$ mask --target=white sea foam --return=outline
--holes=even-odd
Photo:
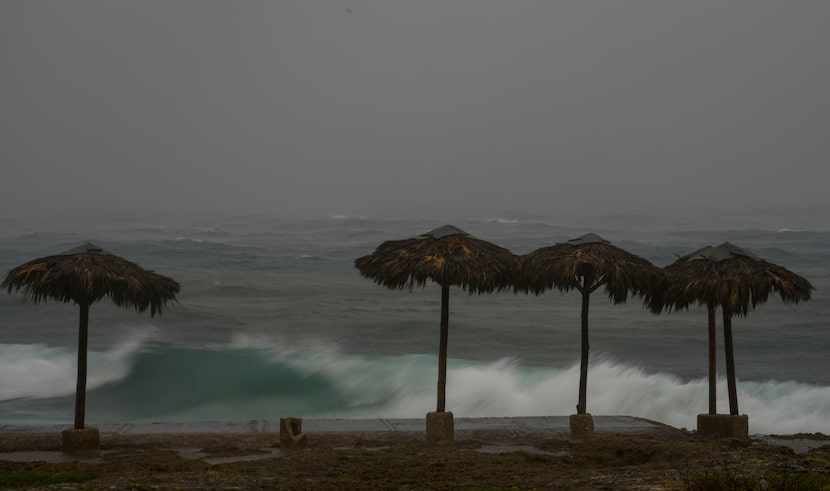
[[[485,220],[488,223],[511,224],[517,224],[522,223],[521,220],[517,219],[512,219],[497,217]]]
[[[579,374],[578,365],[565,369],[524,367],[509,358],[492,363],[482,364],[451,360],[448,372],[447,407],[458,417],[571,415],[575,411]],[[420,417],[434,408],[436,397],[434,357],[425,355],[368,360],[344,356],[328,364],[324,359],[308,360],[322,373],[337,380],[337,386],[350,396],[352,406],[322,413],[316,417],[373,417],[406,418]],[[593,365],[589,371],[587,401],[589,413],[598,414],[631,415],[659,421],[676,427],[695,428],[697,415],[708,411],[708,381],[703,379],[684,382],[673,375],[647,373],[638,368],[603,360]],[[742,413],[749,414],[751,433],[830,432],[830,388],[794,382],[759,382],[739,381],[739,404]],[[719,413],[728,413],[726,379],[719,379],[717,388]]]
[[[74,394],[77,378],[77,350],[65,347],[52,347],[41,344],[27,345],[0,344],[0,401],[22,398],[38,398],[57,397]],[[119,345],[112,349],[104,351],[87,351],[87,389],[91,390],[102,385],[122,379],[129,371],[131,354],[138,350],[141,344],[139,340]]]
[[[195,348],[146,345],[138,338],[110,350],[90,352],[88,391],[94,391],[96,403],[88,408],[89,414],[101,420],[124,418],[181,421],[259,419],[290,412],[309,418],[419,418],[435,408],[437,359],[434,355],[358,356],[339,353],[336,347],[322,342],[317,346],[292,347],[271,338],[238,336],[231,345]],[[488,363],[449,359],[446,409],[461,417],[570,415],[575,412],[579,367],[528,367],[508,358]],[[639,368],[602,359],[589,369],[587,401],[589,413],[600,415],[631,415],[659,421],[676,427],[695,428],[697,415],[708,411],[708,382],[703,379],[685,381],[666,373],[649,373]],[[776,434],[807,432],[830,433],[830,388],[791,381],[738,381],[740,411],[749,415],[751,433]],[[75,350],[41,345],[0,345],[0,400],[53,398],[72,395],[75,385]],[[722,378],[717,386],[719,413],[728,412],[726,384]],[[192,365],[181,365],[184,358]],[[108,414],[107,407],[117,412]]]
[[[32,345],[2,344],[0,348],[0,393],[0,400],[7,400],[21,398],[35,398],[70,394],[74,389],[77,353],[67,348],[50,347],[43,345]]]

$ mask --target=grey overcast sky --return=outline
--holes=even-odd
[[[0,216],[18,217],[80,212],[99,207],[119,212],[216,210],[229,212],[391,215],[438,209],[546,210],[638,212],[648,209],[830,208],[827,190],[830,164],[830,2],[822,0],[681,1],[365,0],[339,1],[3,0],[0,7]]]

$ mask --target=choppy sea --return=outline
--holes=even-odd
[[[412,237],[447,223],[439,219],[387,219],[342,215],[314,218],[273,215],[199,214],[175,218],[127,216],[97,221],[0,219],[0,268],[3,272],[33,258],[65,251],[88,240],[181,283],[178,303],[159,317],[118,308],[104,300],[91,307],[87,423],[240,420],[297,416],[307,418],[415,418],[435,409],[440,291],[435,284],[409,291],[387,290],[360,276],[352,262],[386,240]],[[750,416],[750,433],[830,432],[830,231],[826,228],[754,224],[742,227],[619,216],[604,223],[565,223],[526,214],[506,213],[451,221],[452,225],[521,254],[592,232],[662,267],[700,247],[730,241],[807,278],[816,288],[809,303],[785,304],[776,298],[733,321],[740,411]],[[580,333],[578,294],[553,291],[538,296],[505,292],[474,296],[456,288],[451,291],[447,408],[458,417],[562,415],[576,412]],[[655,315],[643,308],[639,297],[614,306],[599,289],[590,299],[591,358],[588,382],[588,411],[594,414],[625,414],[657,420],[678,427],[695,428],[696,415],[708,411],[706,309]],[[76,305],[57,303],[32,304],[22,293],[0,292],[0,424],[69,423],[73,421],[78,313]],[[728,412],[719,319],[719,412]]]

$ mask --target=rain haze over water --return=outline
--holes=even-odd
[[[0,3],[0,270],[90,241],[182,282],[179,306],[154,320],[101,302],[91,309],[90,422],[269,418],[290,412],[308,417],[419,417],[433,405],[438,297],[434,285],[410,292],[390,292],[359,276],[352,263],[384,240],[406,238],[449,222],[520,254],[591,231],[662,266],[699,247],[731,241],[807,277],[816,287],[813,300],[793,307],[774,300],[734,322],[741,407],[757,432],[829,431],[830,385],[826,370],[830,237],[830,137],[828,2],[628,2],[432,1],[165,2],[11,0]],[[576,401],[578,298],[570,294],[469,296],[460,291],[452,293],[447,403],[457,416],[570,414]],[[599,294],[592,301],[592,370],[588,406],[596,414],[632,414],[691,428],[706,404],[704,311],[652,316],[635,299],[616,307]],[[78,313],[72,304],[33,304],[3,292],[0,302],[0,423],[69,421]]]

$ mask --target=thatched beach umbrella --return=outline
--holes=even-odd
[[[709,246],[682,257],[664,268],[670,277],[669,286],[662,295],[654,297],[650,303],[653,311],[688,309],[690,304],[706,305],[708,310],[709,334],[709,414],[716,414],[716,380],[715,311],[718,305],[722,310],[730,415],[739,415],[738,410],[731,317],[736,316],[745,316],[759,304],[767,301],[770,296],[777,292],[783,301],[796,303],[810,299],[813,288],[809,281],[783,267],[770,263],[748,251],[727,242],[715,247]]]
[[[136,264],[113,254],[93,244],[87,243],[81,246],[60,254],[34,259],[9,271],[0,288],[7,288],[9,293],[23,289],[26,295],[37,304],[49,298],[65,303],[73,302],[80,307],[78,366],[75,412],[75,429],[84,429],[87,356],[88,319],[90,305],[107,296],[119,307],[130,307],[140,312],[150,308],[152,317],[167,304],[174,301],[180,287],[175,280],[143,269]]]
[[[512,278],[515,256],[508,250],[486,241],[476,238],[453,226],[447,225],[410,239],[385,241],[372,254],[358,258],[354,263],[361,275],[391,289],[411,289],[415,286],[424,286],[429,279],[441,286],[442,292],[437,412],[445,412],[445,400],[449,299],[449,287],[458,286],[470,293],[485,293],[509,287]]]
[[[629,292],[643,296],[648,300],[665,285],[665,273],[645,259],[621,249],[595,234],[587,234],[581,237],[551,246],[540,248],[519,258],[514,288],[538,295],[548,289],[556,288],[561,291],[578,290],[582,296],[581,324],[582,332],[578,414],[587,414],[586,401],[589,343],[588,315],[590,294],[603,285],[609,297],[615,304],[624,303],[627,299]]]

